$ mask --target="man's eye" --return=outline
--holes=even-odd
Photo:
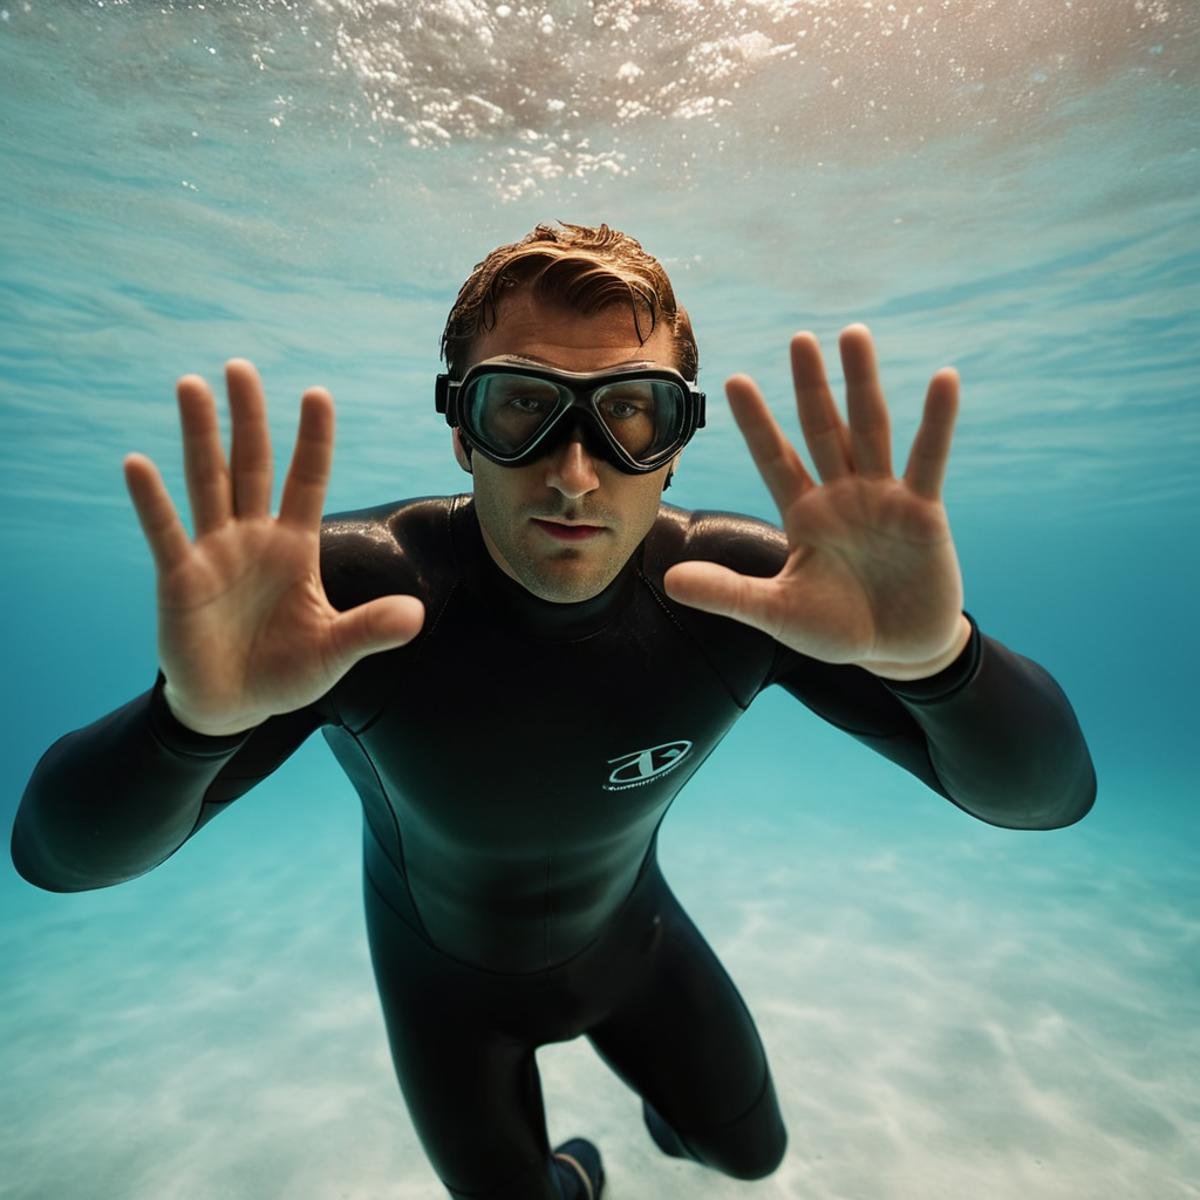
[[[543,398],[530,395],[519,395],[508,398],[507,405],[520,413],[531,414],[543,412],[546,408],[548,402]]]
[[[637,415],[643,411],[643,405],[629,400],[612,399],[605,402],[603,406],[607,415],[619,420],[628,419]]]

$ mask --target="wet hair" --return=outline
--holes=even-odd
[[[557,221],[558,228],[542,223],[519,241],[496,247],[475,267],[456,298],[442,335],[440,352],[452,378],[462,378],[475,336],[494,328],[504,293],[527,286],[536,301],[562,306],[587,316],[614,304],[627,303],[631,309],[640,344],[644,344],[661,318],[672,332],[675,368],[689,381],[697,380],[699,366],[697,346],[688,313],[677,303],[669,279],[657,259],[645,252],[638,241],[604,224],[592,227]],[[643,333],[644,319],[650,324]]]

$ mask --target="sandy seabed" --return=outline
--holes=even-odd
[[[930,822],[905,836],[865,837],[835,820],[798,816],[784,823],[757,817],[719,829],[697,817],[664,831],[662,858],[669,880],[740,986],[765,1040],[790,1138],[786,1161],[769,1180],[743,1183],[662,1156],[647,1138],[636,1097],[602,1065],[585,1039],[539,1051],[551,1140],[586,1134],[603,1150],[611,1200],[940,1200],[1180,1200],[1200,1196],[1200,955],[1195,860],[1156,858],[1152,872],[1095,834],[1064,844]],[[83,896],[54,896],[6,879],[2,998],[0,1197],[27,1200],[435,1200],[443,1195],[412,1130],[392,1072],[367,955],[352,826],[343,824],[287,863],[245,849],[245,871],[224,863],[215,836],[137,882]],[[265,815],[223,835],[233,845]]]

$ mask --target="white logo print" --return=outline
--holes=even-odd
[[[690,752],[693,744],[686,740],[679,740],[621,755],[608,761],[613,768],[603,789],[613,791],[640,786],[670,771],[680,764]]]

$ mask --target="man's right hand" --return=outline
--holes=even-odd
[[[262,386],[252,362],[233,358],[225,366],[232,421],[231,466],[224,458],[213,395],[203,378],[188,374],[177,381],[187,484],[194,521],[195,541],[190,540],[154,463],[143,454],[128,454],[123,463],[127,487],[157,566],[158,644],[167,704],[178,720],[199,733],[222,736],[250,729],[273,715],[293,711],[318,698],[364,656],[400,646],[417,636],[424,619],[424,605],[414,596],[391,594],[339,613],[327,600],[319,570],[321,514],[332,461],[334,423],[333,398],[321,387],[304,392],[297,441],[276,518],[271,516],[272,458]]]

